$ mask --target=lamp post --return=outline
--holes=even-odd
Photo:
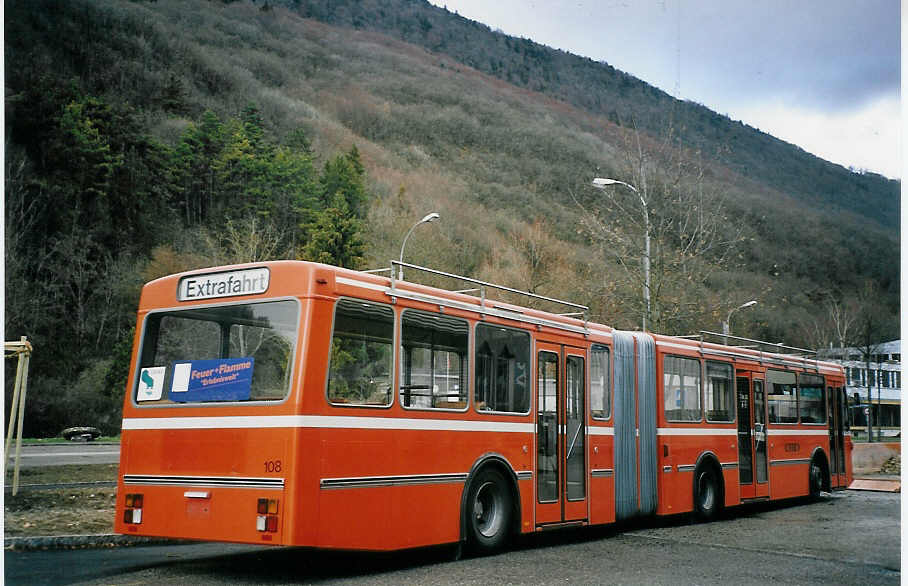
[[[399,262],[403,262],[404,249],[410,236],[416,227],[424,223],[430,223],[440,218],[440,214],[436,212],[433,212],[428,214],[410,228],[405,237],[402,244],[400,253]],[[398,278],[402,280],[404,279],[403,272],[403,267],[399,266]]]
[[[646,200],[633,185],[616,179],[598,177],[593,179],[592,186],[598,189],[604,189],[610,185],[622,185],[633,191],[638,197],[642,206],[645,231],[645,249],[643,262],[644,276],[644,294],[645,310],[642,322],[642,330],[647,331],[647,320],[651,312],[650,289],[650,226],[648,208]]]
[[[728,341],[727,337],[730,333],[730,320],[732,315],[735,311],[755,305],[757,302],[756,300],[752,300],[732,309],[728,314],[726,320],[722,324],[723,331],[723,335],[726,336],[725,341],[726,345]]]

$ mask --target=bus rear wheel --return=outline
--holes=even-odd
[[[702,521],[709,521],[715,518],[721,505],[721,494],[717,476],[713,468],[709,465],[698,468],[695,473],[694,488],[694,510],[696,518]]]
[[[467,536],[470,547],[479,554],[489,553],[503,547],[509,538],[512,524],[513,507],[510,491],[505,478],[500,472],[492,468],[486,468],[478,473],[471,484],[466,504],[466,520]]]

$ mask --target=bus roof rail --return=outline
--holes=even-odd
[[[787,345],[779,343],[747,338],[728,334],[701,330],[699,334],[683,337],[698,338],[701,342],[713,342],[742,348],[746,347],[756,349],[765,352],[772,352],[780,354],[793,354],[807,358],[816,359],[817,351]],[[743,342],[746,344],[741,344],[737,342]]]
[[[397,289],[399,269],[402,267],[411,270],[421,271],[430,274],[456,280],[462,283],[469,283],[474,287],[467,289],[451,289],[450,292],[461,293],[479,292],[481,306],[485,306],[487,300],[486,293],[487,289],[491,289],[505,292],[536,300],[563,306],[575,310],[568,314],[559,314],[561,315],[582,316],[584,323],[590,307],[583,305],[512,288],[468,277],[395,260],[390,260],[391,290]]]
[[[715,343],[724,345],[735,349],[756,351],[761,364],[766,360],[771,360],[771,354],[789,356],[793,359],[798,359],[802,361],[801,365],[805,367],[811,367],[818,372],[820,367],[820,361],[817,355],[817,351],[813,350],[786,345],[782,343],[769,342],[722,333],[701,330],[699,334],[685,335],[676,337],[698,341],[701,353],[704,352],[704,343]]]

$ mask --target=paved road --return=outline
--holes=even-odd
[[[74,442],[67,444],[33,445],[24,445],[21,450],[20,457],[20,467],[54,466],[70,464],[96,464],[119,463],[120,448],[118,443]],[[10,466],[12,466],[15,449],[13,444],[11,448]]]
[[[526,584],[750,584],[899,584],[900,576],[899,494],[843,492],[814,503],[776,504],[740,509],[727,518],[710,524],[691,524],[682,518],[616,528],[554,533],[528,539],[500,555],[452,561],[449,547],[382,555],[219,544],[136,547],[100,550],[5,552],[6,584],[285,584],[308,583],[357,584],[448,584],[497,583]]]

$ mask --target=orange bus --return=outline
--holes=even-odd
[[[516,535],[567,526],[607,524],[641,515],[693,514],[710,520],[720,509],[758,500],[785,499],[845,488],[851,481],[851,438],[846,426],[847,401],[842,367],[777,348],[771,351],[647,333],[620,331],[584,320],[585,307],[533,295],[531,304],[564,304],[573,316],[496,301],[488,293],[511,289],[393,261],[390,277],[307,262],[277,261],[193,271],[157,279],[143,287],[123,416],[115,530],[124,534],[364,550],[389,550],[448,543],[465,543],[480,551],[496,549]],[[393,278],[398,265],[471,284],[472,291],[454,292]]]

